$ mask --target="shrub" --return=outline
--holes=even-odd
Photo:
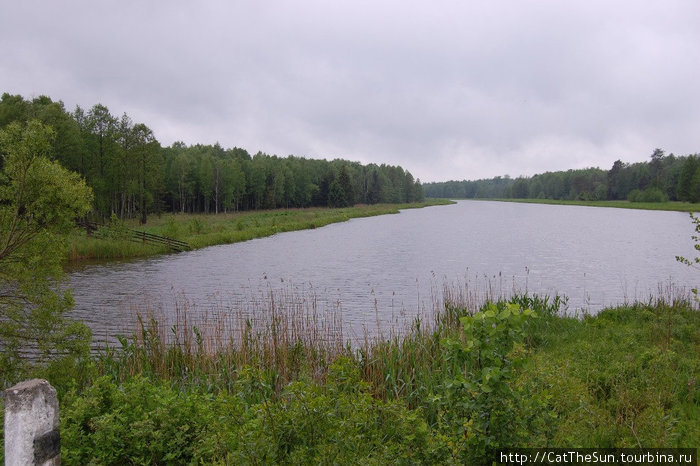
[[[217,399],[209,395],[180,391],[170,388],[167,384],[136,377],[120,386],[103,376],[80,397],[73,391],[64,398],[61,414],[62,458],[64,464],[184,464],[200,461],[209,461],[218,457],[225,457],[226,445],[225,433],[235,427],[242,414],[242,407],[233,398]]]
[[[643,191],[636,189],[632,190],[628,195],[628,200],[631,202],[638,202],[657,203],[668,202],[668,195],[660,189],[655,187],[651,187]]]
[[[459,340],[446,339],[444,343],[446,350],[446,371],[448,375],[442,388],[443,411],[440,422],[454,443],[452,459],[470,464],[488,463],[487,456],[489,451],[499,447],[521,445],[526,435],[529,405],[522,392],[514,386],[515,378],[514,366],[520,361],[515,348],[524,339],[527,322],[537,316],[531,309],[522,309],[519,305],[511,303],[501,303],[500,307],[495,304],[488,304],[473,316],[460,317],[463,327],[463,338]]]

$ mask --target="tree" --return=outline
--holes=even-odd
[[[110,210],[110,188],[107,184],[106,175],[106,167],[113,156],[116,144],[115,140],[116,118],[111,115],[107,107],[97,103],[91,109],[85,118],[85,126],[89,156],[93,164],[92,176],[88,178],[96,195],[96,208],[103,215],[108,214]]]
[[[343,165],[340,170],[337,181],[341,188],[343,192],[342,198],[344,198],[344,202],[341,204],[335,204],[338,206],[350,206],[354,205],[355,201],[354,191],[348,167],[345,165]],[[334,194],[335,198],[339,197]],[[340,199],[336,199],[336,203],[337,201]]]
[[[145,124],[139,123],[134,126],[131,131],[134,139],[135,145],[133,149],[138,167],[138,194],[139,202],[140,224],[145,224],[147,220],[147,211],[155,196],[155,192],[161,184],[162,174],[163,169],[162,166],[161,147],[150,129]]]
[[[696,173],[700,167],[700,161],[697,157],[690,155],[684,162],[680,172],[676,191],[677,193],[677,198],[682,201],[690,201],[694,196],[694,180]]]
[[[665,157],[664,152],[661,148],[656,148],[653,152],[651,156],[651,160],[649,164],[650,180],[652,187],[660,188],[661,186],[664,164],[664,159]]]
[[[328,203],[328,207],[335,208],[348,206],[348,202],[345,191],[339,181],[334,179],[331,182],[329,186]]]
[[[89,355],[89,330],[82,324],[64,319],[63,314],[72,307],[72,296],[67,292],[59,295],[53,286],[62,274],[62,262],[65,257],[65,245],[61,234],[73,228],[73,219],[86,214],[91,208],[92,192],[80,176],[67,170],[49,158],[55,131],[33,119],[25,126],[16,121],[0,131],[0,152],[3,162],[0,174],[0,350],[0,383],[5,386],[26,375],[27,367],[22,358],[22,351],[29,349],[35,353],[38,365],[45,363],[57,370],[79,357]]]

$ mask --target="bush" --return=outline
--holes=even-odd
[[[442,389],[443,409],[440,421],[441,427],[454,442],[452,459],[469,464],[486,464],[489,451],[506,446],[522,445],[533,433],[528,421],[538,409],[539,400],[535,397],[528,399],[525,387],[515,387],[516,374],[514,370],[521,358],[517,347],[525,339],[527,322],[538,316],[530,309],[523,309],[517,304],[500,302],[500,305],[488,304],[473,316],[462,316],[463,336],[461,340],[445,339],[447,375]]]
[[[271,393],[250,404],[247,389],[255,376],[250,370],[242,383],[243,397],[225,393],[209,394],[174,389],[167,383],[136,377],[120,385],[105,377],[99,378],[82,396],[73,391],[63,399],[61,417],[62,457],[64,464],[197,464],[205,463],[248,464],[317,464],[322,463],[345,464],[371,463],[378,464],[411,464],[427,462],[431,451],[429,430],[419,411],[411,411],[399,402],[387,402],[375,399],[367,390],[368,385],[360,382],[359,370],[352,361],[341,359],[330,368],[328,384],[322,386],[301,380],[290,383],[276,400]]]
[[[666,193],[665,193],[659,188],[652,187],[647,189],[643,191],[636,189],[632,190],[628,195],[628,200],[631,202],[640,202],[657,203],[668,202],[669,199]]]
[[[133,378],[121,386],[102,376],[81,396],[72,391],[64,399],[61,413],[62,459],[65,464],[184,464],[224,457],[227,449],[226,434],[236,427],[242,417],[242,406],[233,398],[224,398],[173,389],[163,382],[155,382],[139,377]]]

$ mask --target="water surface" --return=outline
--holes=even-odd
[[[419,312],[430,313],[444,283],[456,283],[476,290],[508,293],[514,290],[569,297],[569,311],[597,312],[603,307],[637,299],[645,300],[670,284],[687,289],[696,285],[698,272],[675,261],[675,255],[694,256],[691,223],[687,213],[480,201],[461,201],[454,205],[406,210],[399,214],[357,219],[312,230],[285,233],[266,238],[137,261],[83,266],[69,274],[76,302],[74,314],[92,326],[98,339],[109,340],[133,321],[133,313],[153,308],[172,316],[177,308],[189,307],[191,313],[202,316],[222,309],[243,308],[245,302],[274,294],[313,297],[315,306],[341,313],[344,324],[356,334],[406,322]]]

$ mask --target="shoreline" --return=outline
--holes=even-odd
[[[497,198],[470,198],[468,199],[456,198],[453,200],[482,201],[488,201],[535,204],[552,205],[584,206],[589,207],[620,208],[626,209],[647,210],[686,212],[700,212],[700,203],[692,203],[676,201],[671,201],[655,203],[645,202],[631,202],[626,200],[608,201],[610,200],[600,201],[566,200],[544,199],[519,199]]]
[[[421,202],[400,204],[359,205],[343,208],[322,208],[280,209],[211,214],[167,214],[149,216],[147,225],[139,225],[137,220],[119,221],[107,234],[111,238],[98,238],[86,235],[84,231],[77,230],[66,237],[68,245],[68,266],[97,262],[150,257],[170,253],[167,247],[133,242],[118,232],[122,229],[131,229],[179,240],[188,243],[192,251],[213,245],[230,244],[274,235],[285,232],[319,228],[330,224],[343,222],[352,219],[399,213],[401,210],[446,205],[451,205],[453,201],[442,199],[432,199]]]

